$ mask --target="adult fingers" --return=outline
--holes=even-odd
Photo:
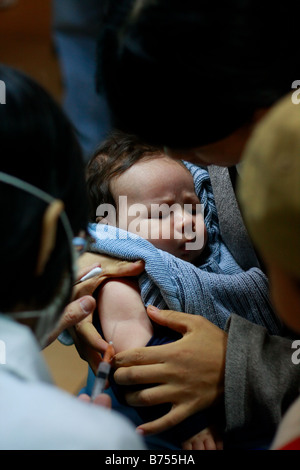
[[[70,303],[65,309],[61,317],[60,318],[57,326],[54,330],[49,337],[48,341],[48,345],[52,343],[64,330],[69,329],[87,318],[94,311],[96,303],[94,298],[90,296],[85,296]]]
[[[103,353],[106,349],[108,344],[101,336],[97,330],[92,322],[92,316],[88,316],[81,322],[75,325],[75,330],[72,335],[77,337],[73,339],[76,341],[89,346],[97,351]]]
[[[96,373],[99,363],[102,359],[101,355],[106,349],[108,344],[100,335],[92,323],[90,318],[88,318],[69,331],[70,331],[72,337],[76,348],[80,356],[83,360],[87,361],[94,373]]]
[[[112,403],[111,398],[109,395],[105,394],[101,394],[97,396],[92,403],[98,406],[101,406],[106,408],[110,408],[112,407]],[[80,400],[89,403],[91,403],[91,398],[89,395],[85,394],[82,394],[78,396],[79,401]]]
[[[163,416],[153,421],[145,423],[137,427],[137,431],[143,435],[154,434],[162,432],[180,423],[187,416],[187,412],[182,405],[177,406],[173,406],[169,412]]]
[[[103,274],[113,277],[134,277],[140,275],[144,271],[145,265],[142,260],[138,260],[133,262],[131,261],[127,261],[111,258],[109,258],[106,262],[102,260],[101,265],[103,270]]]
[[[122,367],[127,368],[131,366],[145,365],[156,364],[161,364],[165,362],[163,357],[169,358],[176,354],[177,349],[178,348],[174,347],[175,343],[169,343],[165,345],[150,346],[148,347],[135,348],[117,353],[114,357],[113,361],[113,365],[116,369]],[[124,369],[122,373],[126,375],[126,370]]]
[[[170,395],[173,396],[174,389],[167,384],[159,385],[132,392],[126,393],[125,397],[127,404],[131,406],[138,407],[152,406],[162,404],[167,402],[165,398],[167,394],[168,398]]]
[[[84,268],[94,263],[98,264],[102,269],[103,275],[130,276],[136,276],[142,273],[144,269],[145,265],[142,260],[132,261],[127,261],[116,258],[98,253],[87,252],[82,255],[78,260],[78,264],[80,268]]]
[[[97,267],[101,267],[101,263],[95,263],[85,266],[82,267],[78,269],[76,281],[77,281],[82,278],[82,277],[88,273],[93,269]]]
[[[97,396],[96,396],[93,402],[95,405],[102,406],[107,408],[111,408],[112,406],[112,402],[111,397],[107,394],[103,393]]]
[[[178,312],[171,310],[160,310],[153,306],[147,306],[147,312],[150,318],[156,323],[174,330],[183,334],[190,330],[190,323],[195,316],[187,314],[182,312]]]

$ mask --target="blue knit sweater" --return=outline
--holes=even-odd
[[[201,265],[195,266],[153,246],[150,242],[136,235],[111,226],[100,224],[90,224],[89,231],[95,241],[91,250],[127,260],[143,259],[145,263],[145,272],[140,276],[139,281],[142,299],[146,306],[151,304],[163,309],[170,309],[204,316],[218,326],[224,328],[228,318],[233,312],[253,322],[266,327],[271,334],[278,334],[280,330],[280,323],[274,314],[269,300],[268,287],[268,281],[264,273],[259,268],[252,268],[247,271],[243,271],[234,259],[222,241],[219,230],[218,219],[208,172],[200,167],[184,162],[194,178],[195,191],[204,207],[204,219],[208,234],[207,247]]]

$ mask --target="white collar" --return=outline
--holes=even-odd
[[[0,337],[1,355],[0,372],[8,372],[26,381],[40,381],[52,383],[52,380],[46,364],[39,349],[39,345],[30,329],[14,320],[10,319],[8,315],[0,314]]]

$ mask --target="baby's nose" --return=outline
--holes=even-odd
[[[186,236],[193,233],[193,230],[195,226],[195,222],[193,214],[191,210],[184,208],[183,209],[179,217],[179,222],[180,228],[182,233],[185,233]]]

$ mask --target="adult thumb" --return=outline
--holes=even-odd
[[[187,332],[188,328],[188,319],[189,315],[188,314],[171,310],[161,310],[151,305],[147,307],[147,313],[151,319],[156,323],[174,330],[183,334]]]

